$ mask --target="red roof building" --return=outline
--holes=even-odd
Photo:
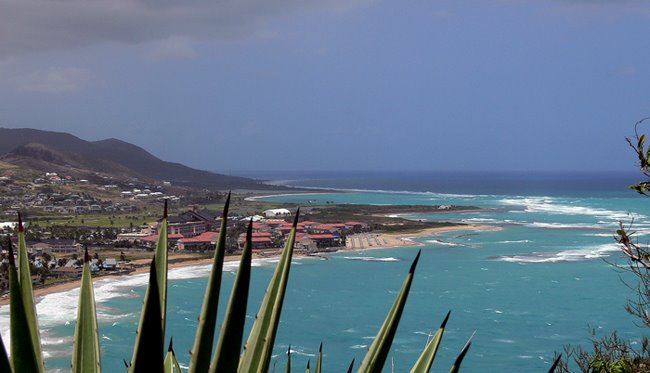
[[[217,240],[218,240],[219,232],[212,232],[208,231],[201,234],[195,237],[185,238],[178,240],[178,247],[180,251],[201,251],[214,250]]]

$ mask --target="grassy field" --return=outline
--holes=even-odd
[[[48,227],[53,225],[74,226],[102,227],[123,228],[129,228],[133,226],[138,227],[144,223],[156,221],[160,217],[152,211],[145,212],[122,214],[100,214],[74,215],[53,215],[31,216],[28,220],[33,224],[37,224],[41,227]]]

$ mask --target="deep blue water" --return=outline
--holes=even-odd
[[[430,333],[436,330],[448,309],[453,311],[434,371],[446,371],[467,338],[476,330],[475,338],[464,364],[464,372],[506,371],[546,371],[555,351],[561,351],[564,344],[588,344],[592,326],[602,335],[617,330],[636,344],[645,332],[624,309],[625,301],[633,295],[609,262],[623,262],[612,235],[619,221],[633,222],[641,242],[650,234],[650,202],[625,188],[637,179],[631,174],[532,174],[389,174],[350,175],[277,175],[273,178],[295,185],[348,189],[347,193],[276,196],[271,200],[298,202],[304,205],[321,201],[333,201],[338,203],[471,205],[485,208],[479,212],[463,213],[418,214],[409,218],[485,224],[493,229],[449,232],[433,237],[417,238],[418,247],[337,253],[329,256],[329,260],[299,259],[293,266],[276,346],[277,369],[284,369],[288,344],[295,351],[291,365],[302,368],[316,353],[321,340],[324,345],[326,371],[341,372],[354,357],[359,362],[391,305],[418,250],[423,250],[409,300],[391,353],[397,372],[408,372]],[[140,277],[96,284],[104,369],[110,372],[122,372],[122,358],[129,360],[146,278]],[[207,268],[187,268],[171,271],[168,335],[173,335],[182,362],[187,363],[206,280]],[[73,332],[76,291],[47,296],[37,306],[49,356],[47,368],[68,370]],[[248,314],[251,323],[273,269],[273,263],[265,262],[255,269]],[[234,276],[231,264],[225,273],[222,300],[226,299]],[[0,327],[6,331],[7,307],[0,309]]]

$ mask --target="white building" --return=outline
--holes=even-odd
[[[272,209],[263,211],[264,218],[270,218],[279,217],[290,216],[291,212],[287,209]]]

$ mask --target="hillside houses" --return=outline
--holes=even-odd
[[[107,212],[131,212],[137,209],[135,206],[122,203],[113,203],[109,201],[103,201],[87,194],[65,193],[49,192],[51,193],[26,193],[19,195],[5,195],[0,198],[0,206],[6,213],[9,210],[33,209],[40,210],[45,213],[70,214],[89,214]]]

